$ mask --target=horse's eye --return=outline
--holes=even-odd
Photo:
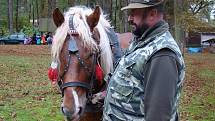
[[[89,57],[92,57],[94,54],[95,53],[90,53]]]
[[[70,36],[69,32],[66,37],[67,40],[69,40]]]
[[[89,59],[95,54],[91,53],[87,56],[86,57],[85,59]]]

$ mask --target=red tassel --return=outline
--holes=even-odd
[[[50,67],[48,70],[48,76],[50,80],[52,83],[52,84],[56,84],[58,77],[58,72],[57,68],[54,68],[54,69]]]
[[[104,77],[102,67],[101,69],[100,65],[96,65],[96,71],[95,69],[96,73],[96,80],[98,81],[99,85],[101,85]]]

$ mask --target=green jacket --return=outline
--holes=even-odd
[[[145,113],[148,113],[144,110],[146,107],[145,102],[145,98],[144,98],[146,90],[146,85],[144,80],[147,76],[145,71],[148,61],[158,52],[164,49],[168,49],[172,51],[176,56],[178,64],[177,70],[178,74],[173,81],[177,81],[175,94],[174,98],[174,102],[171,107],[170,117],[169,120],[172,121],[177,121],[177,108],[184,77],[185,73],[185,67],[183,58],[179,48],[177,44],[173,38],[168,30],[168,24],[163,21],[161,21],[153,27],[149,29],[143,34],[141,38],[138,39],[134,37],[132,42],[124,56],[122,57],[113,74],[110,79],[109,84],[107,90],[107,95],[105,99],[103,118],[104,121],[108,120],[109,121],[142,121],[146,120]],[[156,74],[153,76],[157,76]]]

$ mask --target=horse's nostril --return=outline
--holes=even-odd
[[[79,111],[78,114],[81,115],[82,111],[82,107],[79,107]]]
[[[74,111],[69,110],[65,107],[61,106],[61,111],[65,117],[67,117],[71,118],[74,113]]]

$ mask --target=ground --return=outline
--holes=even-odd
[[[47,75],[47,70],[50,65],[51,58],[50,55],[50,49],[47,45],[41,46],[43,45],[1,45],[0,48],[0,116],[0,121],[29,121],[30,118],[33,121],[63,121],[63,117],[60,111],[61,96],[57,88],[52,86],[49,81]],[[215,54],[206,53],[194,54],[189,54],[185,53],[186,73],[186,77],[184,85],[182,92],[182,99],[181,97],[179,112],[180,110],[180,116],[182,121],[215,121]]]
[[[4,45],[0,46],[0,55],[8,55],[23,56],[39,56],[44,55],[49,56],[50,54],[50,48],[46,45],[7,45],[3,46]]]

